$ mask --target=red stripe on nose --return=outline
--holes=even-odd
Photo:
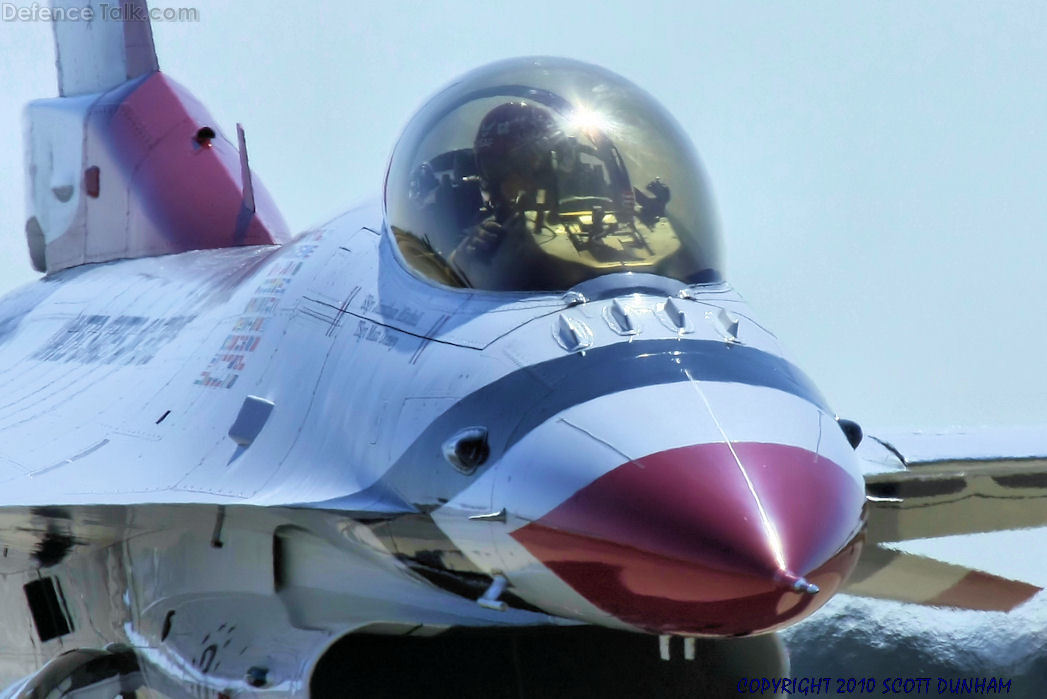
[[[601,609],[641,628],[665,632],[729,635],[769,630],[806,616],[833,594],[856,562],[863,492],[857,481],[838,465],[805,449],[786,445],[757,443],[693,445],[657,453],[622,465],[585,487],[542,518],[515,531],[512,536],[569,585]],[[815,595],[796,593],[782,583],[783,574],[804,576],[822,590]]]

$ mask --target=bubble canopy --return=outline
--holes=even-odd
[[[496,291],[561,291],[598,276],[622,272],[655,274],[692,284],[721,280],[721,241],[712,199],[697,153],[681,126],[647,93],[614,73],[585,63],[555,58],[523,58],[503,61],[470,72],[434,96],[409,122],[391,156],[385,187],[385,218],[406,264],[419,275],[445,285]]]

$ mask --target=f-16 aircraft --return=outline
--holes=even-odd
[[[102,4],[67,0],[54,4],[59,94],[27,107],[28,212],[25,233],[33,265],[46,276],[0,300],[0,678],[5,697],[209,696],[684,696],[736,694],[740,678],[788,676],[788,660],[774,633],[808,617],[838,593],[976,610],[1011,611],[1039,591],[1036,586],[897,551],[886,545],[913,539],[1046,525],[1047,451],[1040,435],[864,436],[857,422],[841,418],[724,277],[721,234],[706,178],[688,135],[648,93],[612,72],[564,58],[520,58],[480,67],[435,94],[408,123],[391,156],[382,197],[294,237],[250,164],[243,129],[229,139],[188,91],[159,70],[144,1],[123,0],[118,20],[104,20]]]

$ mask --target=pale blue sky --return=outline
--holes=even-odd
[[[1047,303],[1047,3],[1032,1],[724,2],[720,3],[436,2],[300,3],[174,1],[160,7],[197,6],[200,23],[154,25],[161,67],[196,93],[228,134],[243,121],[253,163],[296,231],[321,222],[358,199],[378,194],[385,162],[400,128],[424,98],[458,73],[498,58],[526,54],[564,55],[601,64],[635,81],[665,103],[694,139],[709,172],[726,232],[729,277],[841,413],[873,428],[1025,423],[1047,425]],[[32,278],[23,241],[20,108],[28,99],[56,94],[50,27],[43,23],[0,23],[0,292]],[[1045,603],[1015,617],[972,617],[941,612],[915,616],[890,604],[874,608],[898,639],[913,631],[890,617],[948,632],[968,645],[992,628],[1043,628]],[[1017,552],[1043,546],[1041,532],[966,540],[935,548],[968,565],[992,562],[995,570],[1047,584],[1043,565],[1024,563]],[[842,607],[835,624],[855,611]]]

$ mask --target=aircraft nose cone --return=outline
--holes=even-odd
[[[678,447],[629,461],[594,480],[545,515],[511,534],[549,569],[597,607],[627,623],[654,632],[718,635],[753,633],[781,627],[811,613],[832,596],[855,563],[860,545],[856,539],[863,493],[854,479],[833,461],[800,447],[771,443],[716,443]]]

